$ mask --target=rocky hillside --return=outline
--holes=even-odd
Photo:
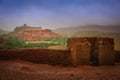
[[[14,31],[10,33],[3,36],[3,38],[9,38],[10,37],[17,38],[27,41],[40,41],[44,40],[45,37],[62,37],[62,36],[56,33],[49,29],[43,29],[40,27],[35,27],[27,26],[26,24],[22,25],[24,26],[16,27]]]

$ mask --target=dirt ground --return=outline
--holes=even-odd
[[[117,64],[113,66],[80,66],[76,67],[60,66],[61,65],[53,66],[45,64],[36,64],[29,62],[19,60],[15,60],[13,61],[0,61],[0,80],[120,80],[120,65]]]

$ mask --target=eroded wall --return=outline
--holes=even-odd
[[[71,48],[72,62],[75,65],[84,65],[88,64],[99,65],[103,65],[114,64],[114,42],[112,38],[108,38],[94,37],[81,37],[79,38],[72,38],[68,39],[68,43],[67,45],[70,50]]]
[[[0,60],[9,60],[20,59],[29,61],[39,63],[50,64],[55,65],[59,64],[64,65],[75,65],[73,66],[82,65],[88,65],[92,64],[97,65],[103,65],[114,64],[115,60],[114,50],[114,43],[112,38],[105,38],[89,37],[82,37],[80,38],[70,38],[68,39],[68,43],[67,45],[69,49],[63,50],[44,49],[39,49],[41,48],[35,49],[28,49],[12,50],[0,50]]]
[[[109,65],[112,64],[110,65],[114,64],[115,60],[114,57],[115,59],[114,45],[113,39],[111,38],[97,38],[98,50],[98,54],[99,64],[102,65],[106,65],[107,64]]]
[[[46,64],[57,65],[57,64],[62,65],[71,65],[70,50],[59,50],[45,49],[21,49],[19,50],[0,50],[0,60],[12,60],[19,59],[33,62],[38,63]]]

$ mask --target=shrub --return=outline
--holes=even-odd
[[[54,46],[59,45],[61,44],[49,43],[28,43],[30,44],[26,44],[22,47],[27,48],[34,48],[35,47],[46,48],[50,46]]]
[[[52,37],[50,38],[46,38],[46,41],[56,42],[62,45],[65,45],[67,42],[67,38],[58,38]]]
[[[46,41],[50,41],[50,43],[30,43],[26,44],[25,41],[22,40],[17,38],[9,38],[4,40],[4,44],[0,46],[0,49],[13,49],[26,48],[37,48],[35,47],[39,48],[37,47],[42,48],[47,48],[51,46],[65,45],[67,41],[67,38],[55,38],[51,37],[53,38],[46,38]]]
[[[22,47],[25,43],[26,42],[17,38],[9,38],[5,40],[5,47],[8,49],[13,49],[13,48],[17,49]]]

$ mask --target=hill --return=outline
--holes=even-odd
[[[8,31],[7,31],[0,29],[0,35],[7,34],[10,32]]]
[[[9,33],[10,34],[3,35],[3,38],[6,38],[4,39],[12,37],[13,38],[17,38],[27,41],[40,41],[44,40],[45,37],[62,37],[62,36],[56,33],[49,29],[43,29],[40,27],[34,27],[28,26],[25,24],[22,26],[16,27],[14,31]]]
[[[79,31],[98,31],[102,32],[115,33],[120,33],[120,25],[96,25],[92,24],[94,25],[90,25],[76,26],[71,27],[59,28],[55,29],[54,32],[65,35],[68,37],[71,37],[72,36]]]
[[[91,37],[107,37],[116,38],[120,38],[120,33],[116,33],[104,32],[98,31],[94,31],[88,30],[90,31],[83,30],[81,31],[79,31],[73,34],[72,37],[86,37],[84,36]]]

